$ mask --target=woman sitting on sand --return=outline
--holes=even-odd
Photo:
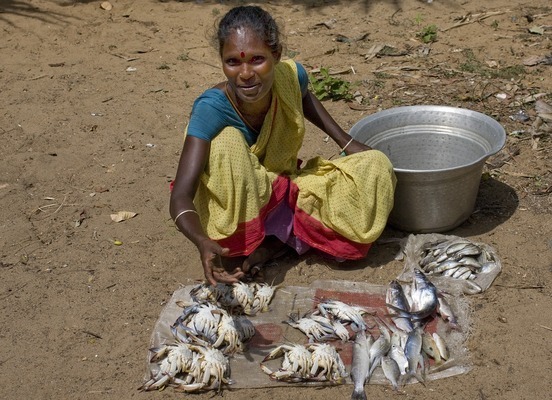
[[[279,28],[270,14],[255,5],[232,8],[220,21],[217,33],[222,68],[227,80],[204,92],[194,103],[170,200],[170,212],[176,226],[199,250],[205,276],[211,284],[235,282],[256,270],[287,247],[293,247],[300,255],[311,247],[340,260],[353,260],[365,257],[371,245],[381,234],[393,205],[395,178],[391,164],[384,154],[354,140],[342,130],[308,88],[308,77],[304,67],[292,60],[281,61],[282,47],[279,38]],[[347,156],[330,161],[315,157],[299,169],[297,156],[303,141],[305,126],[305,117],[333,139]],[[226,271],[219,257],[247,256],[241,267]]]

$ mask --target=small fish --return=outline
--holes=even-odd
[[[393,344],[389,352],[389,357],[391,357],[397,363],[401,375],[405,375],[407,373],[408,367],[408,359],[407,359],[403,348],[395,344]]]
[[[442,293],[438,297],[438,307],[437,312],[441,317],[445,321],[454,329],[458,329],[458,323],[457,318],[452,309],[450,305]]]
[[[383,326],[384,325],[379,324],[380,336],[376,340],[371,347],[369,351],[370,366],[369,375],[370,378],[373,373],[376,367],[380,365],[382,357],[386,355],[390,349],[391,345],[391,336],[389,330]]]
[[[453,258],[458,260],[465,256],[477,256],[481,254],[481,248],[473,243],[470,243],[458,251],[454,253]]]
[[[447,360],[449,359],[450,355],[449,356],[449,351],[445,341],[444,340],[436,331],[432,335],[438,350],[442,359]]]
[[[391,383],[395,392],[399,387],[399,381],[401,374],[399,367],[395,360],[392,358],[387,356],[383,356],[381,362],[382,368],[385,376]]]
[[[409,333],[405,347],[405,355],[408,361],[408,368],[407,375],[413,376],[421,383],[425,383],[425,378],[418,373],[418,364],[423,366],[422,347],[422,327],[417,327]]]
[[[465,276],[466,273],[470,274],[471,273],[471,269],[468,267],[462,266],[458,268],[458,269],[454,274],[453,272],[452,277],[458,279],[463,279],[460,277]]]
[[[432,335],[428,332],[424,332],[422,335],[422,348],[425,353],[429,356],[434,359],[436,364],[438,365],[442,363],[442,359],[437,345]]]
[[[350,374],[354,386],[351,398],[353,400],[365,400],[367,399],[364,387],[369,378],[370,362],[369,351],[370,353],[370,343],[364,330],[356,332],[355,340],[353,344],[353,349],[352,362]]]
[[[433,269],[434,270],[428,271],[432,274],[439,274],[443,273],[448,270],[458,267],[462,265],[460,261],[452,260],[447,260],[442,263],[441,263]]]
[[[446,247],[446,251],[445,251],[448,256],[452,256],[456,254],[466,248],[468,248],[473,245],[471,242],[465,239],[459,239],[461,240],[453,241]]]

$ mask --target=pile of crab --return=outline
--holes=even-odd
[[[349,327],[354,331],[367,329],[364,319],[364,315],[373,313],[361,307],[351,305],[335,300],[326,300],[320,302],[315,310],[306,314],[300,318],[296,314],[291,314],[286,322],[293,327],[299,329],[307,336],[309,343],[305,345],[293,343],[280,345],[274,349],[266,356],[261,364],[261,370],[275,380],[294,383],[301,382],[327,382],[333,384],[343,384],[348,375],[342,359],[334,346],[326,342],[332,340],[339,339],[345,342],[349,340]],[[283,358],[281,365],[278,369],[274,371],[267,367],[266,362],[278,358]]]
[[[267,310],[276,288],[267,284],[253,283],[248,284],[240,282],[232,285],[218,285],[213,287],[206,284],[199,284],[190,291],[191,303],[176,302],[184,310],[170,327],[174,343],[151,349],[152,355],[150,361],[153,365],[150,379],[138,389],[143,391],[158,390],[170,386],[179,391],[192,392],[211,390],[220,391],[224,384],[228,385],[233,383],[230,378],[229,357],[245,350],[245,343],[255,335],[255,329],[248,317]]]

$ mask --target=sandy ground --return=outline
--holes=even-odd
[[[160,393],[140,393],[147,349],[154,324],[173,291],[203,277],[196,250],[173,228],[168,211],[169,183],[174,176],[182,142],[182,135],[193,100],[203,91],[223,79],[217,55],[207,38],[215,20],[237,2],[112,0],[112,11],[101,9],[100,1],[0,0],[0,200],[0,397],[4,399],[140,399],[181,398],[171,388]],[[452,233],[494,246],[505,267],[489,291],[469,298],[473,314],[467,345],[473,369],[466,374],[402,389],[405,396],[428,399],[550,399],[552,316],[552,253],[550,132],[532,128],[537,116],[534,100],[522,101],[529,95],[543,94],[540,99],[552,105],[552,66],[526,60],[552,55],[552,9],[548,0],[514,1],[435,0],[432,4],[413,0],[318,1],[259,2],[281,20],[287,34],[287,53],[311,69],[325,66],[356,85],[363,103],[326,102],[327,108],[345,129],[372,112],[400,105],[441,104],[477,110],[496,118],[508,131],[507,147],[489,161],[474,214]],[[307,286],[316,279],[348,280],[384,285],[401,273],[402,263],[393,259],[398,249],[396,242],[386,240],[375,244],[367,259],[355,263],[335,264],[310,253],[301,257],[287,256],[268,272],[288,285]],[[287,399],[291,396],[322,399],[348,398],[351,385],[321,388],[270,388],[224,391],[225,398]],[[310,125],[301,156],[332,155],[338,148]],[[433,23],[438,29],[436,42],[424,45],[418,34]],[[370,385],[367,389],[370,399],[392,395],[390,386]],[[137,212],[135,219],[114,223],[109,214],[123,210]],[[381,239],[402,238],[407,233],[388,228]],[[386,44],[391,51],[374,54],[369,51],[377,44]],[[520,110],[527,112],[528,122],[512,119]]]

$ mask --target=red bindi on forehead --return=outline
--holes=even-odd
[[[241,58],[245,58],[245,54],[242,50],[240,53]]]

